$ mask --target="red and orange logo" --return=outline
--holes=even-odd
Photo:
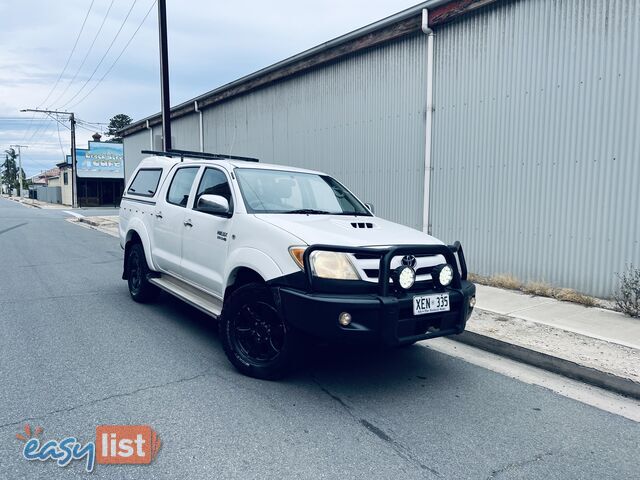
[[[101,425],[96,427],[96,460],[98,464],[150,464],[156,457],[161,445],[161,440],[150,426],[144,425]]]
[[[100,464],[150,464],[156,457],[161,446],[161,440],[154,430],[148,425],[101,425],[96,428],[96,438],[94,442],[81,443],[75,436],[68,436],[61,440],[54,439],[46,441],[40,439],[43,429],[39,426],[33,431],[28,423],[24,428],[24,433],[15,434],[17,439],[25,442],[22,451],[23,457],[29,461],[42,461],[51,460],[61,467],[67,466],[71,461],[86,460],[85,470],[89,473],[93,471],[96,462]]]

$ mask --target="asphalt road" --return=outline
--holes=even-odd
[[[422,346],[386,352],[336,350],[317,346],[293,376],[281,382],[256,381],[237,374],[226,360],[214,327],[207,317],[166,295],[153,305],[138,305],[129,298],[125,282],[120,279],[122,253],[117,238],[64,221],[67,216],[62,210],[38,210],[0,198],[0,478],[245,478],[358,478],[537,479],[640,478],[640,424]],[[93,441],[97,424],[150,424],[164,441],[158,458],[150,465],[97,465],[92,474],[85,474],[83,461],[61,468],[51,462],[26,461],[21,455],[23,443],[14,436],[27,424],[44,427],[44,440],[75,436],[82,442]]]

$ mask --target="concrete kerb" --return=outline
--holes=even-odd
[[[74,215],[73,218],[69,218],[68,221],[79,224],[84,224],[85,228],[89,228],[94,229],[115,237],[119,237],[118,230],[118,222],[117,217],[112,218],[104,217],[87,217]]]
[[[628,379],[592,368],[578,364],[572,361],[550,355],[527,348],[473,332],[466,331],[460,335],[449,337],[454,340],[483,350],[503,356],[546,370],[555,373],[633,398],[640,399],[640,384]]]

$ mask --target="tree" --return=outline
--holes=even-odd
[[[122,137],[118,133],[119,130],[131,124],[132,122],[132,118],[125,114],[117,114],[110,119],[106,134],[110,139],[111,142],[122,143]]]
[[[1,165],[2,171],[0,179],[0,183],[7,185],[11,189],[18,189],[19,187],[17,159],[17,155],[14,149],[12,148],[5,150],[5,162]],[[21,175],[23,188],[26,188],[25,177],[24,170],[21,169]]]

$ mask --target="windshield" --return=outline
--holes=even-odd
[[[338,182],[329,176],[307,173],[274,170],[239,168],[235,170],[246,208],[249,213],[267,213],[357,215],[367,216],[371,215],[364,205],[360,202]]]

